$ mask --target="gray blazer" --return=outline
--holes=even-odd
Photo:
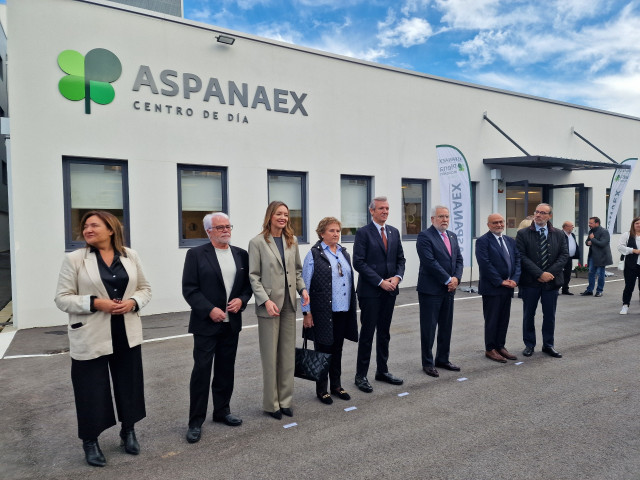
[[[283,236],[285,265],[283,265],[280,253],[272,236],[268,236],[268,244],[263,235],[259,234],[251,240],[248,247],[249,259],[249,277],[252,289],[255,297],[256,313],[258,317],[270,317],[264,305],[267,300],[271,300],[277,305],[278,309],[282,310],[285,298],[285,286],[288,290],[292,309],[297,310],[296,293],[306,288],[302,277],[302,264],[300,258],[297,240],[294,239],[294,243],[291,247],[287,247]]]

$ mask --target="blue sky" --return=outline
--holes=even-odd
[[[307,47],[434,75],[568,102],[640,117],[640,1],[592,0],[411,0],[184,0],[185,18]]]

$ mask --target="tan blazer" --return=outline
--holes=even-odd
[[[113,353],[111,334],[111,314],[102,311],[90,312],[90,297],[109,298],[100,276],[96,254],[91,252],[89,248],[82,248],[66,255],[60,272],[55,299],[55,303],[59,309],[69,314],[68,332],[71,357],[77,360],[88,360]],[[120,260],[129,277],[129,282],[122,299],[133,299],[138,303],[139,310],[147,304],[151,298],[150,286],[144,275],[138,255],[135,251],[125,248],[127,257],[121,256]],[[129,312],[124,315],[126,333],[130,347],[142,344],[142,328],[139,312]],[[83,324],[75,329],[70,326],[78,323]]]
[[[287,286],[292,307],[295,311],[297,306],[296,293],[306,288],[302,277],[302,266],[297,242],[294,237],[294,244],[287,248],[285,240],[283,236],[285,263],[283,267],[281,256],[273,238],[270,234],[268,244],[263,235],[259,234],[250,241],[248,249],[249,257],[249,278],[255,298],[256,314],[262,317],[270,317],[263,303],[270,299],[282,310],[285,297],[285,282]]]

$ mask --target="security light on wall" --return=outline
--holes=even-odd
[[[215,37],[217,40],[217,42],[222,43],[228,45],[233,45],[234,41],[235,43],[235,38],[221,34],[220,36]]]

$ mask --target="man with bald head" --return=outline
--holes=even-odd
[[[475,253],[479,269],[479,292],[482,296],[485,325],[485,356],[494,361],[505,364],[509,360],[517,360],[516,356],[511,354],[505,347],[507,333],[510,317],[511,302],[521,274],[520,255],[515,242],[511,237],[503,235],[505,228],[505,221],[503,216],[495,212],[488,216],[487,223],[489,231],[477,239]]]

